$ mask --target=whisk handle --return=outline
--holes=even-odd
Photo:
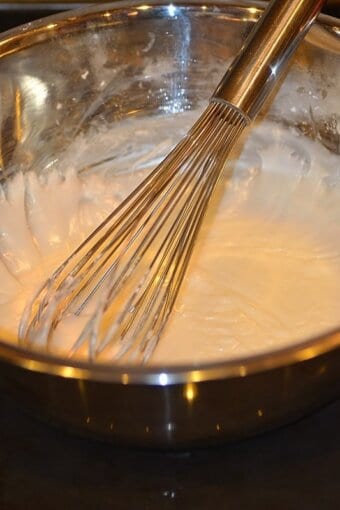
[[[249,35],[236,58],[221,81],[212,97],[212,100],[221,100],[232,104],[241,111],[248,120],[252,120],[260,110],[265,100],[273,89],[278,78],[286,68],[290,58],[310,27],[326,0],[272,0]]]

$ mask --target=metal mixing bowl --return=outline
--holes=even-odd
[[[226,62],[240,47],[245,36],[264,8],[262,2],[230,1],[220,2],[193,2],[136,4],[132,1],[98,6],[54,16],[5,33],[0,40],[0,122],[1,128],[0,155],[2,183],[19,171],[47,172],[79,132],[84,133],[127,117],[140,120],[151,115],[167,118],[180,111],[194,109],[208,98],[225,68]],[[25,403],[31,410],[71,429],[124,444],[152,447],[173,448],[209,444],[250,436],[297,419],[340,394],[340,330],[282,350],[243,359],[207,365],[180,367],[116,367],[64,360],[0,342],[0,374],[3,391]],[[340,21],[321,16],[295,59],[291,72],[317,73],[320,60],[324,63],[323,68],[330,71],[340,64]],[[311,126],[309,117],[298,119],[297,124],[307,137],[314,133],[316,143],[322,143],[339,155],[339,136],[336,125],[322,123],[323,115],[337,119],[340,111],[326,111],[329,106],[325,100],[317,109],[319,123]]]

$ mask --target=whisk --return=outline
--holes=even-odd
[[[185,137],[164,160],[102,223],[45,282],[24,311],[19,328],[19,338],[25,346],[43,345],[50,351],[54,332],[61,322],[71,316],[85,314],[86,321],[67,354],[71,357],[80,351],[92,361],[104,356],[114,361],[146,362],[155,350],[173,307],[191,257],[192,252],[214,188],[231,150],[242,131],[254,119],[285,68],[291,56],[323,5],[323,0],[273,0],[250,34],[241,50],[214,93],[207,108]]]

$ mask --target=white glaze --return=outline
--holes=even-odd
[[[181,293],[168,326],[152,361],[159,363],[195,363],[242,356],[278,348],[302,340],[338,325],[340,321],[338,306],[340,299],[340,183],[337,157],[318,143],[307,139],[292,130],[266,122],[261,124],[248,136],[240,154],[235,154],[220,182],[216,197],[206,221]],[[98,157],[90,153],[85,140],[78,140],[76,158],[73,145],[47,177],[37,178],[34,173],[18,174],[6,187],[0,199],[0,279],[0,330],[3,337],[15,343],[18,323],[25,303],[39,284],[136,184],[174,142],[166,136],[166,122],[158,145],[141,143],[148,129],[156,129],[157,119],[151,119],[148,125],[134,132],[140,152],[121,154],[115,175],[105,169],[96,173],[77,173],[73,168],[79,169]],[[73,323],[68,323],[63,326],[56,351],[62,353],[72,337]],[[101,157],[105,158],[105,150],[112,153],[112,137],[110,133],[101,138]],[[189,113],[178,117],[181,137],[193,120]],[[118,151],[120,138],[116,136],[115,141]],[[127,134],[120,130],[122,141]]]

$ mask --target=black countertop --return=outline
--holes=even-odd
[[[19,405],[6,400],[2,395],[0,399],[0,510],[48,509],[87,510],[105,509],[126,510],[208,509],[319,510],[336,510],[340,508],[340,401],[295,424],[253,439],[216,448],[171,454],[167,453],[117,449],[111,445],[68,435],[25,414]]]

